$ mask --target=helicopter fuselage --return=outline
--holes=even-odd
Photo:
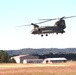
[[[64,18],[60,18],[60,20],[55,22],[55,25],[53,26],[40,26],[36,24],[31,23],[32,26],[33,24],[34,28],[31,33],[32,34],[41,34],[43,37],[43,34],[49,35],[47,34],[50,33],[48,34],[52,33],[56,33],[56,34],[60,33],[64,33],[65,31],[64,30],[66,27],[65,22],[66,21],[62,19]]]
[[[56,33],[56,34],[60,33],[64,33],[65,32],[63,28],[56,26],[43,26],[32,30],[31,33],[32,34],[42,34],[40,35],[45,34],[47,34],[50,33],[48,34],[52,33]]]

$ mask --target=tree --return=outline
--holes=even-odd
[[[9,58],[10,58],[8,54],[9,53],[4,52],[6,51],[0,50],[0,63],[8,63],[9,62]]]

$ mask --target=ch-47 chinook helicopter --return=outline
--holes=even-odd
[[[53,33],[57,33],[55,34],[62,33],[62,34],[66,32],[64,30],[66,27],[65,20],[64,19],[75,17],[76,17],[76,16],[71,16],[69,17],[64,17],[51,19],[40,19],[45,21],[43,21],[38,23],[33,23],[29,24],[34,26],[34,27],[31,32],[31,34],[40,34],[42,37],[44,33],[47,37],[49,35],[47,34]],[[54,26],[40,26],[37,24],[41,24],[52,20],[57,20],[57,19],[59,20],[55,22]],[[23,25],[26,26],[27,26],[27,25]],[[29,26],[30,25],[28,25],[28,26]]]

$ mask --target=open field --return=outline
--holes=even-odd
[[[3,64],[5,63],[0,64],[0,75],[76,75],[76,62],[68,62],[66,63],[59,63],[45,64],[10,64],[8,63],[6,64],[7,63]]]

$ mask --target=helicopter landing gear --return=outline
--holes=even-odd
[[[41,37],[43,37],[43,34],[41,34]]]
[[[45,35],[48,36],[48,34]]]
[[[58,35],[58,31],[56,34]]]
[[[61,32],[62,34],[66,32],[64,31]]]
[[[43,34],[41,34],[41,37],[43,37]],[[48,34],[45,35],[48,36]]]

